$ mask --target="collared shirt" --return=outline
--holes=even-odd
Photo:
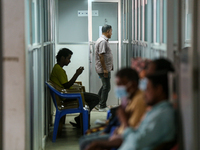
[[[171,104],[167,101],[164,101],[159,103],[152,107],[150,111],[146,113],[146,116],[142,122],[138,129],[128,128],[125,129],[123,136],[123,142],[119,149],[120,150],[151,150],[157,146],[165,142],[168,142],[174,140],[175,136],[175,128],[176,130],[175,123],[175,113],[173,108]]]
[[[142,117],[145,113],[146,109],[146,104],[144,100],[144,93],[140,90],[138,90],[132,100],[128,102],[128,103],[125,110],[126,115],[129,116],[128,123],[130,127],[136,128],[140,122]],[[120,134],[122,134],[124,130],[124,126],[122,124],[119,128],[117,133]]]
[[[103,69],[102,64],[101,64],[99,55],[102,54],[104,55],[104,58],[107,71],[110,72],[112,70],[113,66],[113,55],[108,42],[108,38],[106,36],[102,35],[101,36],[96,42],[95,47],[95,68],[97,73],[103,73]]]

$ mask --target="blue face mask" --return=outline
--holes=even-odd
[[[147,78],[144,78],[140,80],[139,83],[139,89],[143,90],[144,92],[146,90],[147,86]]]
[[[116,86],[115,89],[115,93],[116,97],[121,99],[121,98],[129,96],[128,95],[128,94],[126,90],[126,87],[124,86]]]

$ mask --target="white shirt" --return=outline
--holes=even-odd
[[[104,54],[104,59],[107,71],[110,72],[112,70],[113,66],[113,55],[108,42],[108,38],[105,36],[103,35],[96,41],[95,46],[95,68],[97,73],[103,73],[103,68],[101,63],[100,60],[99,54]]]

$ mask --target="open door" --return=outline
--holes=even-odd
[[[102,84],[100,79],[99,79],[98,75],[95,70],[95,43],[97,39],[101,36],[102,32],[101,33],[101,28],[104,24],[108,24],[112,26],[113,32],[111,39],[109,41],[111,50],[112,50],[114,60],[114,71],[111,72],[111,91],[110,91],[107,103],[109,105],[115,105],[119,104],[117,99],[114,95],[114,85],[115,73],[117,70],[121,65],[121,46],[120,42],[121,40],[121,36],[120,13],[121,15],[120,8],[120,0],[106,0],[108,1],[102,0],[92,0],[88,2],[88,22],[89,40],[90,60],[90,92],[94,93],[98,93],[98,91],[100,88]]]

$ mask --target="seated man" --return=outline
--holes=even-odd
[[[144,100],[144,96],[142,91],[138,89],[138,83],[139,77],[136,71],[130,68],[124,68],[117,72],[116,77],[116,89],[115,91],[118,98],[122,99],[122,103],[120,107],[124,112],[125,114],[129,116],[128,123],[129,121],[130,126],[135,127],[137,126],[146,110],[146,105]],[[103,131],[102,131],[88,135],[83,136],[80,140],[80,149],[83,150],[89,144],[94,141],[101,140],[108,140],[109,136],[109,133],[110,129],[107,133],[107,128]],[[112,142],[114,143],[113,147],[119,147],[122,141],[121,138],[121,134],[124,128],[124,127],[123,123],[117,130],[116,128],[115,134],[111,137],[113,141],[118,141],[116,142]]]
[[[68,82],[68,78],[66,73],[64,69],[62,68],[65,66],[69,66],[67,65],[71,62],[70,60],[73,53],[72,51],[66,48],[60,49],[56,57],[57,61],[57,65],[56,63],[53,68],[50,76],[50,80],[62,88],[64,88],[69,89],[75,82],[79,75],[83,72],[84,68],[83,67],[79,67],[76,71],[76,72],[72,78]],[[98,104],[100,99],[98,95],[97,94],[89,93],[85,92],[84,95],[85,100],[89,106],[90,110],[90,111]],[[80,127],[80,114],[77,118],[76,116],[75,119],[76,123],[70,122],[73,126],[78,127]]]
[[[139,88],[144,91],[146,90],[147,83],[147,79],[146,76],[151,74],[155,72],[156,71],[162,71],[164,70],[168,72],[174,72],[174,68],[172,64],[168,59],[164,58],[160,58],[153,60],[152,61],[147,59],[143,59],[139,57],[140,58],[133,58],[132,61],[131,68],[136,69],[136,70],[139,74],[140,78],[139,84]]]
[[[145,96],[147,105],[151,106],[151,108],[145,115],[143,120],[140,125],[137,129],[131,127],[128,122],[126,118],[127,118],[123,111],[119,110],[118,115],[120,119],[122,124],[126,127],[123,134],[123,142],[119,149],[120,150],[136,150],[141,149],[150,150],[156,147],[162,143],[169,142],[175,140],[176,130],[174,109],[173,108],[171,104],[167,99],[168,99],[168,77],[166,72],[164,73],[154,74],[147,76],[148,80],[147,88],[146,91]],[[100,141],[98,142],[93,142],[87,150],[91,150],[100,149],[110,148],[106,141]]]

